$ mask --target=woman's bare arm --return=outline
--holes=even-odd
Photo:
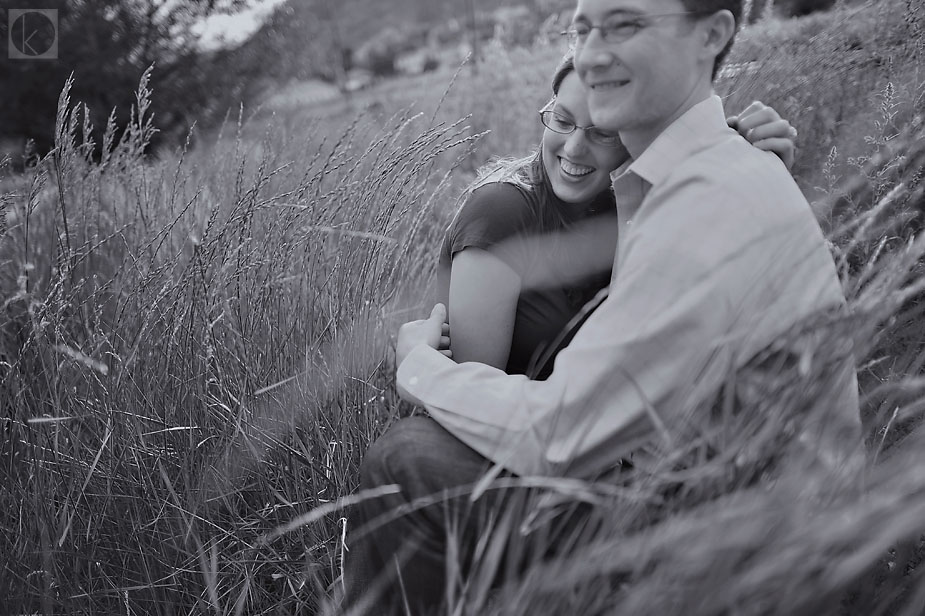
[[[484,250],[473,248],[466,248],[455,255],[452,262],[449,296],[450,347],[453,359],[460,363],[471,361],[484,363],[503,370],[507,363],[511,347],[517,304],[521,288],[521,277],[501,259]]]

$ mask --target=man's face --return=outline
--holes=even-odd
[[[573,22],[578,27],[607,25],[612,32],[623,32],[616,42],[604,40],[601,29],[594,27],[578,45],[576,52],[576,70],[588,89],[588,107],[594,124],[604,129],[621,132],[633,131],[654,137],[690,107],[690,103],[703,91],[704,85],[709,90],[709,74],[704,75],[703,60],[698,43],[703,34],[692,16],[678,15],[687,11],[680,0],[579,0]]]

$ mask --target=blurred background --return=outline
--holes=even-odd
[[[151,83],[156,113],[154,147],[182,142],[194,121],[202,128],[212,128],[242,103],[246,109],[325,106],[350,109],[358,92],[379,88],[399,78],[432,72],[452,74],[471,52],[473,71],[491,41],[509,47],[529,47],[541,38],[556,39],[575,3],[568,0],[43,0],[1,0],[0,15],[19,7],[57,10],[57,58],[40,60],[10,59],[5,52],[0,60],[0,153],[19,154],[29,141],[40,154],[48,151],[53,141],[54,116],[60,91],[70,73],[75,77],[73,97],[89,106],[94,126],[104,127],[110,114],[123,127],[142,71],[154,64]],[[752,22],[772,14],[784,18],[832,8],[836,0],[754,0],[750,9]],[[0,34],[5,46],[13,35],[9,18],[0,19]],[[367,106],[374,97],[363,96],[358,106]]]

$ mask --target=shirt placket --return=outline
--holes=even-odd
[[[613,188],[616,200],[618,218],[619,236],[614,261],[611,280],[611,285],[617,279],[621,254],[628,242],[624,241],[632,233],[634,220],[648,191],[649,183],[631,170],[627,170],[613,181]]]

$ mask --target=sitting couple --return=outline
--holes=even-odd
[[[729,122],[711,84],[734,38],[742,0],[579,0],[568,34],[573,51],[553,76],[553,100],[540,112],[545,129],[538,153],[529,159],[501,163],[478,182],[448,230],[440,260],[441,301],[428,319],[403,325],[397,342],[397,384],[402,398],[425,408],[429,416],[400,420],[369,448],[361,468],[361,489],[398,484],[401,492],[364,501],[350,510],[345,561],[345,605],[363,613],[392,613],[407,604],[415,614],[439,610],[445,602],[448,545],[458,550],[462,576],[488,520],[497,519],[509,502],[500,490],[470,498],[471,490],[492,468],[511,476],[598,478],[653,441],[658,429],[676,433],[692,411],[716,396],[730,370],[739,369],[803,318],[845,304],[834,264],[807,202],[782,163],[793,158],[792,130],[774,111],[757,103]],[[854,367],[848,358],[835,375],[839,417],[828,426],[849,456],[859,444],[860,425]],[[435,505],[411,506],[431,494]]]

